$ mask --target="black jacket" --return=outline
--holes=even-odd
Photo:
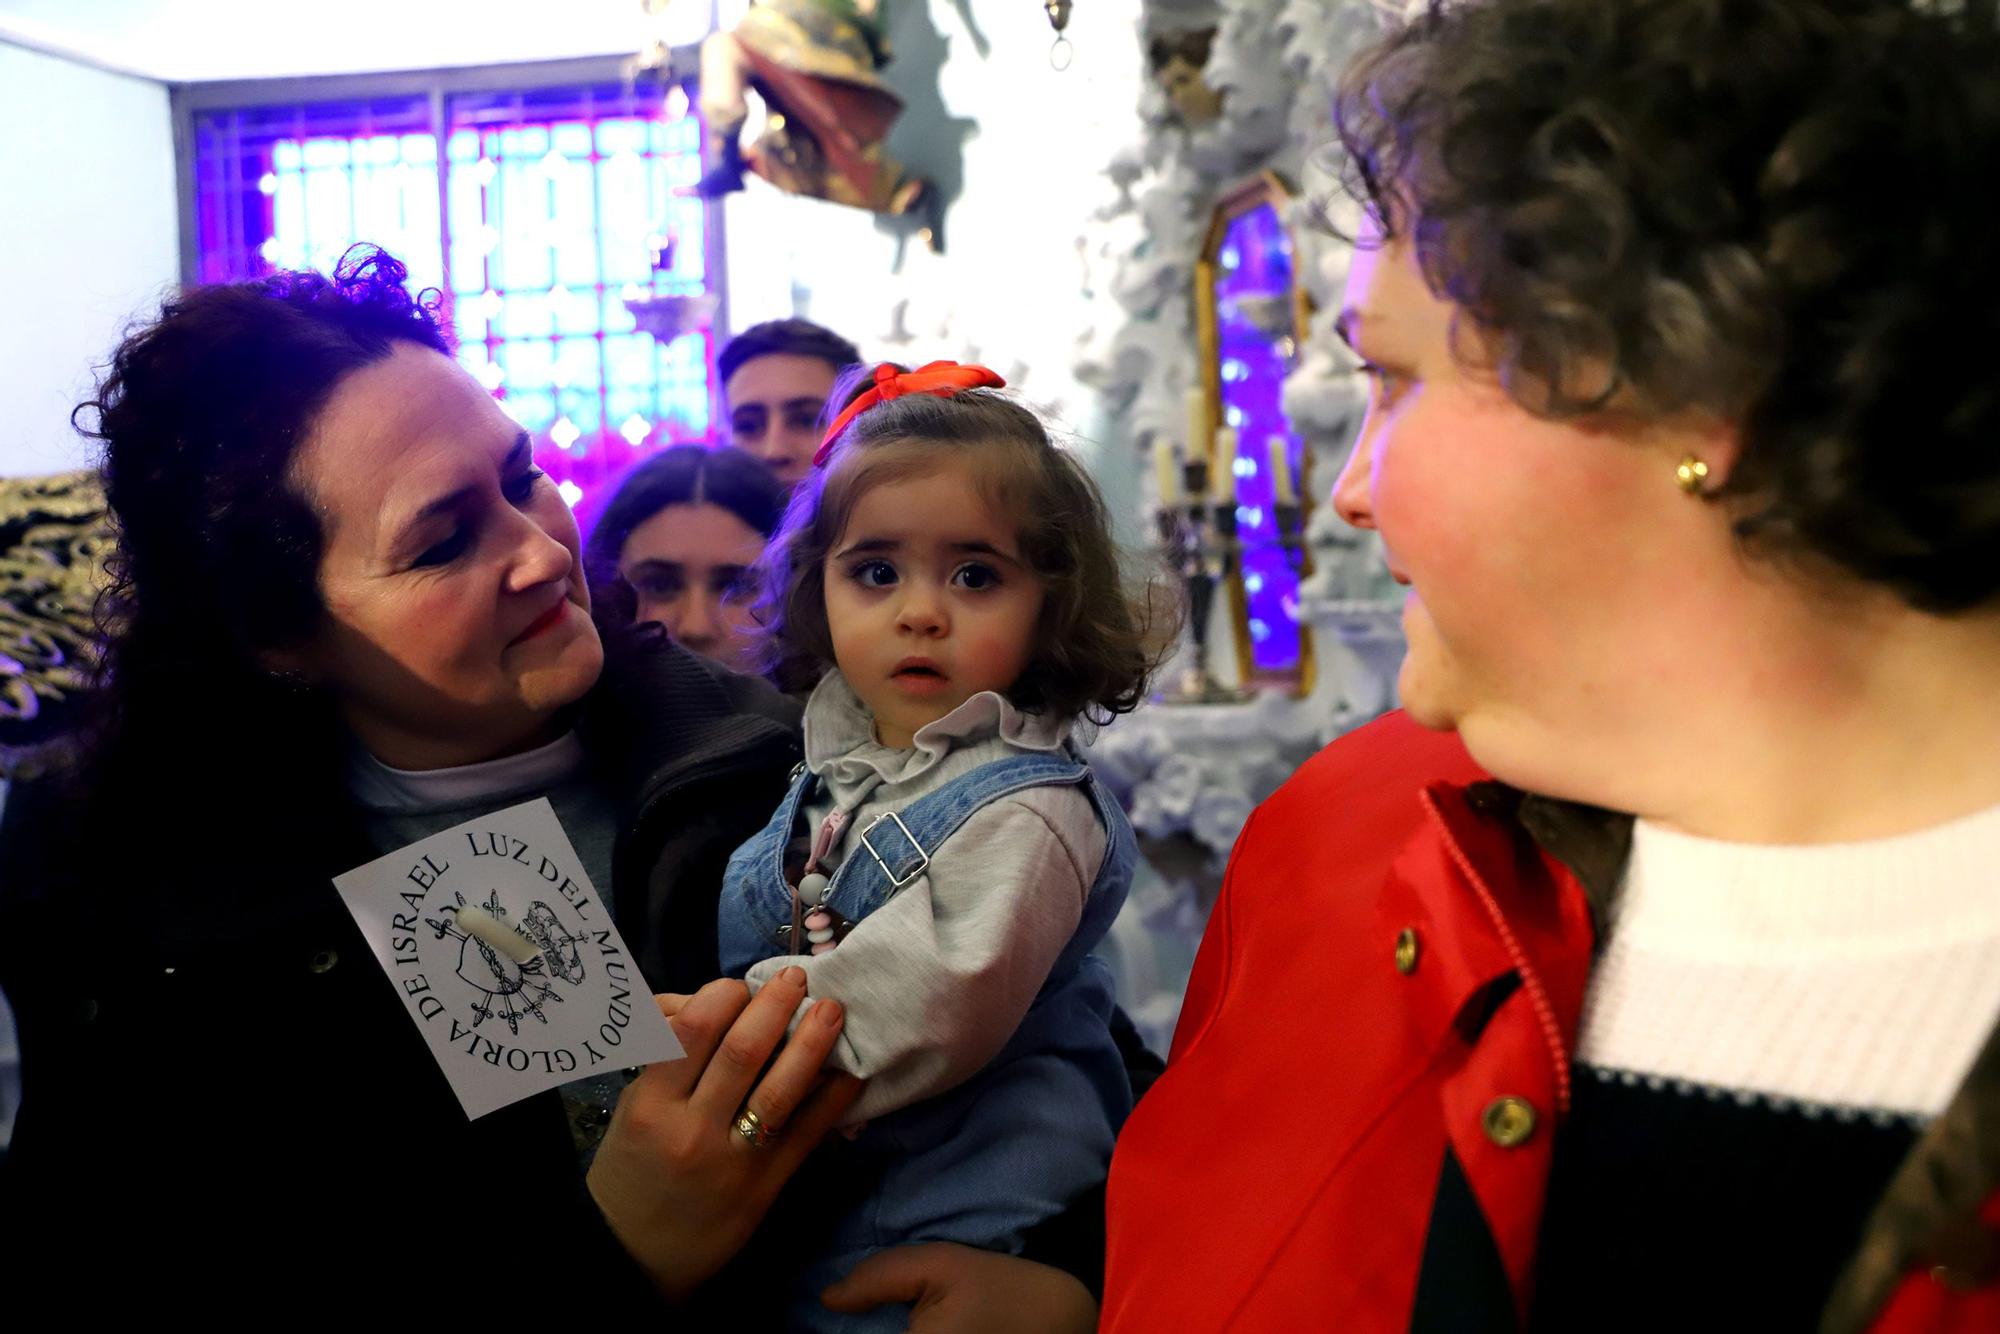
[[[266,818],[289,775],[266,775],[256,794],[214,790],[211,818],[178,829],[135,811],[128,828],[80,828],[73,805],[31,785],[11,793],[0,835],[0,979],[16,1011],[22,1046],[24,1103],[0,1182],[0,1262],[12,1309],[135,1310],[225,1319],[234,1312],[312,1322],[347,1315],[606,1314],[652,1301],[584,1194],[561,1098],[548,1092],[469,1123],[334,890],[330,877],[373,858],[355,811],[342,805]],[[715,976],[715,892],[728,854],[767,819],[799,754],[795,706],[760,684],[734,677],[659,639],[616,644],[576,723],[591,764],[621,807],[613,870],[620,927],[656,990],[692,990]],[[222,783],[193,766],[187,781]]]

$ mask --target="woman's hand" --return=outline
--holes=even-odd
[[[819,1000],[787,1042],[787,1026],[806,990],[804,972],[794,966],[771,981],[752,999],[742,981],[718,980],[690,997],[656,997],[686,1052],[683,1059],[651,1065],[623,1093],[588,1177],[588,1189],[616,1237],[670,1299],[682,1299],[721,1268],[744,1245],[785,1181],[859,1093],[860,1082],[847,1075],[822,1076],[822,1067],[845,1017],[836,1001]],[[746,1106],[775,1138],[755,1146],[734,1127]]]
[[[838,1312],[859,1313],[887,1303],[911,1303],[911,1334],[1009,1334],[1016,1331],[1087,1334],[1096,1329],[1099,1308],[1086,1287],[1070,1273],[1029,1260],[945,1242],[891,1248],[865,1259],[852,1273],[822,1293],[823,1304]]]

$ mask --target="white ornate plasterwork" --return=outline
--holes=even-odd
[[[1216,27],[1206,79],[1224,93],[1221,119],[1190,131],[1179,126],[1160,90],[1149,83],[1141,94],[1142,139],[1116,155],[1105,172],[1110,188],[1077,242],[1093,288],[1103,295],[1078,343],[1076,378],[1104,395],[1112,434],[1102,457],[1138,469],[1146,515],[1157,497],[1149,458],[1155,438],[1182,440],[1188,388],[1198,382],[1192,311],[1193,271],[1210,213],[1223,192],[1258,170],[1274,169],[1300,187],[1290,223],[1296,273],[1313,300],[1310,334],[1285,382],[1283,406],[1311,461],[1311,486],[1323,497],[1351,445],[1364,405],[1364,387],[1332,325],[1340,307],[1357,210],[1341,196],[1329,110],[1337,74],[1358,49],[1424,0],[1144,0],[1142,35]],[[1315,573],[1300,588],[1299,619],[1314,628],[1318,667],[1314,691],[1299,701],[1268,695],[1242,705],[1148,706],[1107,728],[1091,749],[1092,762],[1129,809],[1148,851],[1151,873],[1141,877],[1113,946],[1124,953],[1121,997],[1150,1039],[1165,1042],[1226,855],[1250,812],[1322,744],[1393,706],[1401,656],[1400,599],[1373,536],[1348,528],[1322,503],[1307,526]]]
[[[1274,792],[1324,741],[1309,712],[1276,695],[1264,695],[1237,705],[1154,705],[1116,720],[1096,737],[1087,752],[1095,773],[1128,810],[1148,865],[1136,876],[1127,906],[1112,934],[1110,951],[1121,1002],[1155,1050],[1167,1050],[1190,964],[1218,890],[1226,857],[1255,806]]]
[[[1314,301],[1311,333],[1285,385],[1285,408],[1312,461],[1312,486],[1322,494],[1343,460],[1359,420],[1363,394],[1350,357],[1332,330],[1347,269],[1348,245],[1324,225],[1323,210],[1346,232],[1356,218],[1334,181],[1329,107],[1334,80],[1352,54],[1380,32],[1384,15],[1406,13],[1418,0],[1144,0],[1143,35],[1216,26],[1206,78],[1224,94],[1220,119],[1190,130],[1179,125],[1159,88],[1148,83],[1141,96],[1142,139],[1114,157],[1105,174],[1112,190],[1077,242],[1097,289],[1109,295],[1079,339],[1076,378],[1101,392],[1113,417],[1107,460],[1122,457],[1140,471],[1148,512],[1155,497],[1151,470],[1142,466],[1156,438],[1179,440],[1185,429],[1187,391],[1198,382],[1191,300],[1194,267],[1210,212],[1223,191],[1257,170],[1273,168],[1300,186],[1290,223],[1296,247],[1295,271]],[[1374,540],[1348,530],[1322,505],[1307,532],[1316,572],[1301,591],[1301,619],[1315,619],[1315,603],[1396,600]]]
[[[1098,319],[1081,335],[1076,377],[1105,396],[1114,437],[1104,455],[1139,470],[1148,511],[1154,499],[1152,470],[1142,466],[1156,438],[1179,439],[1185,428],[1187,390],[1198,381],[1191,300],[1194,267],[1210,211],[1223,191],[1256,170],[1274,168],[1300,186],[1291,219],[1296,273],[1314,301],[1311,331],[1285,384],[1284,409],[1312,459],[1312,486],[1321,495],[1343,462],[1362,413],[1363,391],[1351,356],[1333,331],[1351,250],[1340,234],[1352,234],[1358,211],[1339,191],[1329,109],[1337,74],[1360,47],[1380,34],[1384,21],[1422,9],[1423,0],[1144,0],[1142,36],[1213,26],[1217,29],[1206,78],[1224,94],[1220,119],[1189,131],[1180,126],[1159,87],[1148,82],[1141,94],[1142,139],[1117,154],[1105,171],[1111,190],[1077,242],[1097,289],[1109,296],[1094,306]],[[1395,633],[1388,610],[1401,600],[1371,536],[1350,530],[1323,504],[1307,526],[1315,571],[1300,589],[1300,618],[1321,630],[1322,682],[1303,706],[1320,716],[1320,729],[1334,735],[1392,702],[1374,680],[1384,638]],[[1358,634],[1358,652],[1341,652],[1325,639]]]

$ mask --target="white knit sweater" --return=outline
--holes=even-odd
[[[2000,807],[1927,830],[1863,843],[1810,846],[1753,846],[1692,837],[1640,822],[1604,951],[1586,999],[1577,1059],[1590,1066],[1817,1106],[1924,1117],[1943,1110],[2000,1015]]]

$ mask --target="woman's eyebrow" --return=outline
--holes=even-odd
[[[392,550],[400,550],[404,544],[415,541],[419,529],[433,518],[456,511],[480,488],[474,484],[459,487],[426,503],[396,527]],[[524,428],[516,434],[502,465],[502,475],[532,463],[532,437]]]
[[[424,530],[433,520],[459,511],[476,492],[478,488],[472,485],[459,487],[426,503],[412,514],[394,526],[389,551],[392,555],[399,555],[412,548],[424,545]]]

